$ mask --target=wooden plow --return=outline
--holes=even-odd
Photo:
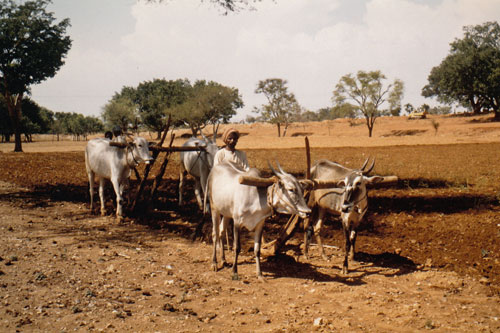
[[[305,186],[304,197],[307,203],[311,191],[318,189],[338,188],[343,186],[343,180],[324,180],[312,179],[310,174],[311,166],[310,149],[308,137],[305,137],[306,159],[306,168],[305,179],[299,181]],[[277,255],[286,243],[293,235],[300,221],[299,215],[292,215],[288,220],[286,224],[281,228],[277,238],[262,245],[262,253],[269,256]],[[247,185],[264,187],[272,185],[278,178],[274,176],[269,178],[261,178],[244,176],[240,176],[239,183]],[[398,182],[398,176],[385,176],[383,182],[385,183]]]
[[[175,152],[190,151],[205,151],[205,146],[189,147],[176,147],[172,145],[175,138],[175,134],[172,134],[168,147],[163,146],[169,130],[170,128],[171,120],[170,115],[165,126],[160,142],[150,146],[149,149],[152,153],[153,160],[146,165],[143,177],[141,177],[138,171],[134,168],[134,171],[139,182],[137,192],[131,206],[131,212],[135,215],[137,215],[139,207],[142,207],[144,211],[148,212],[157,195],[158,189],[167,167],[170,155]],[[149,193],[144,193],[148,179],[150,173],[154,164],[159,158],[160,153],[165,153],[158,173],[154,177]],[[126,148],[129,144],[118,142],[110,142],[110,145],[121,148]]]

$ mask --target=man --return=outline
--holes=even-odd
[[[228,128],[223,134],[222,139],[225,144],[225,146],[216,153],[214,160],[214,165],[220,164],[224,161],[230,161],[241,167],[242,170],[248,171],[250,167],[246,156],[245,152],[236,149],[236,145],[238,141],[240,134],[236,129],[232,128]]]

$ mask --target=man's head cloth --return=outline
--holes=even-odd
[[[240,134],[237,130],[233,128],[228,128],[224,133],[222,138],[223,142],[227,144],[228,139],[230,135],[234,133],[239,140]]]

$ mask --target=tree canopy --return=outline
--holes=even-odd
[[[185,102],[174,107],[169,110],[174,120],[189,126],[194,136],[200,134],[202,129],[211,124],[213,127],[212,132],[216,134],[220,123],[228,123],[231,117],[236,115],[236,110],[244,105],[240,95],[238,89],[228,87],[212,81],[199,80],[194,83],[188,98]]]
[[[135,105],[137,112],[141,119],[142,124],[152,131],[156,132],[159,138],[165,125],[167,117],[167,110],[186,101],[191,87],[189,80],[185,79],[172,80],[158,79],[154,79],[151,81],[145,81],[139,84],[136,88],[130,87],[123,87],[120,93],[116,93],[112,98],[112,102],[116,103],[117,101],[122,100],[122,102],[127,99],[131,101]]]
[[[127,125],[139,118],[142,125],[155,132],[160,136],[169,115],[171,116],[175,126],[188,126],[195,137],[209,124],[213,125],[213,134],[217,132],[219,123],[227,123],[236,113],[237,109],[243,107],[243,102],[239,93],[238,89],[225,86],[216,82],[200,80],[191,85],[190,81],[186,79],[171,80],[159,79],[140,83],[136,88],[130,87],[123,87],[120,93],[116,93],[111,100],[104,108],[102,115],[107,125],[119,125],[125,129]]]
[[[383,115],[392,114],[394,109],[401,109],[401,100],[404,90],[404,85],[401,80],[395,79],[393,83],[384,86],[385,75],[378,71],[358,71],[357,75],[348,74],[341,77],[334,91],[332,100],[335,106],[341,106],[349,101],[353,102],[358,111],[365,117],[369,137],[371,137],[374,125],[377,118]],[[388,109],[380,109],[384,104],[388,106]]]
[[[478,113],[483,109],[493,109],[496,119],[500,119],[499,109],[500,105],[500,27],[498,22],[487,22],[482,25],[464,26],[464,38],[455,40],[451,44],[450,53],[440,64],[432,69],[428,79],[428,83],[422,90],[422,95],[426,97],[436,97],[440,101],[447,104],[458,103],[471,108],[474,113]]]
[[[260,114],[263,120],[277,125],[278,137],[281,137],[281,125],[284,125],[284,129],[283,136],[285,136],[288,127],[296,115],[301,113],[301,108],[296,99],[293,93],[288,92],[287,81],[279,78],[271,78],[269,79],[259,81],[255,93],[261,93],[267,98],[268,104],[261,105],[261,108],[258,108],[253,111]]]
[[[35,0],[22,3],[11,0],[0,0],[0,93],[4,96],[15,133],[15,151],[22,151],[20,125],[22,110],[22,103],[24,94],[29,93],[30,86],[41,82],[48,78],[53,77],[64,63],[64,58],[71,47],[71,39],[65,35],[66,29],[69,25],[69,18],[57,23],[52,13],[46,11],[46,6],[52,1],[48,0]]]
[[[254,3],[262,1],[260,0],[204,0],[207,2],[209,2],[215,5],[220,7],[224,10],[226,14],[229,12],[235,12],[245,8],[251,8],[251,3]],[[151,3],[159,3],[166,2],[169,0],[145,0],[146,2]],[[203,0],[199,0],[203,3],[205,1]]]

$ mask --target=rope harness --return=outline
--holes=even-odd
[[[131,145],[127,145],[127,152],[126,157],[127,165],[132,168],[136,167],[139,163],[140,165],[140,161],[137,161],[134,154],[134,150],[132,146]],[[132,165],[129,163],[129,151],[131,155],[134,163],[136,164]]]
[[[267,193],[267,204],[270,206],[271,210],[271,216],[275,216],[275,212],[276,212],[275,208],[273,204],[273,198],[276,192],[276,185],[279,184],[279,181],[274,183],[268,188]],[[283,195],[284,195],[288,198],[287,203],[291,206],[293,210],[298,211],[297,203],[292,200],[288,194],[287,191],[282,191]]]
[[[274,182],[267,190],[267,204],[270,206],[271,210],[271,216],[274,217],[275,215],[275,211],[272,200],[273,200],[274,195],[275,191],[275,185],[278,183]]]

